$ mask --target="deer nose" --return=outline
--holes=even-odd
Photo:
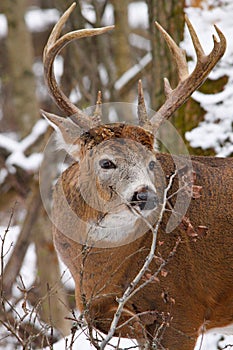
[[[147,186],[142,186],[144,187],[141,187],[135,191],[131,200],[131,205],[134,206],[139,206],[140,210],[151,210],[157,207],[158,203],[158,198],[156,193],[151,189]]]

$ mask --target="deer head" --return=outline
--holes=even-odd
[[[62,175],[57,184],[54,193],[54,238],[57,249],[73,275],[76,285],[76,297],[78,308],[83,309],[85,304],[88,323],[106,332],[129,336],[133,334],[144,347],[148,338],[154,342],[149,348],[155,348],[154,338],[166,324],[168,330],[165,337],[156,338],[156,348],[178,350],[192,350],[199,332],[207,317],[212,322],[210,328],[227,323],[226,319],[218,324],[218,317],[212,316],[212,306],[218,303],[218,289],[212,286],[211,296],[205,297],[205,285],[212,284],[210,279],[200,277],[201,261],[204,250],[207,268],[218,279],[221,274],[232,280],[232,272],[228,269],[229,261],[218,273],[213,272],[213,257],[215,253],[213,241],[201,241],[200,245],[193,246],[200,234],[208,228],[211,233],[211,239],[219,240],[217,234],[219,230],[228,234],[232,220],[232,210],[225,210],[229,214],[227,224],[219,214],[218,205],[222,207],[224,200],[217,200],[219,195],[226,197],[226,192],[232,193],[233,163],[226,166],[225,161],[198,158],[193,161],[194,176],[185,173],[185,167],[181,170],[182,193],[183,199],[188,196],[191,202],[188,214],[168,239],[165,229],[167,218],[163,222],[161,214],[166,208],[172,210],[174,203],[173,199],[167,202],[164,196],[173,185],[172,180],[180,176],[170,156],[159,154],[155,144],[155,137],[160,125],[174,113],[203,82],[226,50],[226,40],[221,31],[215,26],[220,41],[214,37],[214,47],[209,55],[205,55],[195,31],[186,16],[186,22],[196,51],[197,61],[194,71],[189,75],[185,54],[157,22],[156,25],[166,41],[176,63],[179,79],[178,85],[173,89],[165,78],[165,89],[166,101],[156,113],[149,119],[145,105],[141,80],[138,85],[138,125],[130,125],[125,123],[101,124],[101,92],[98,93],[97,105],[93,115],[89,116],[70,102],[58,86],[53,73],[53,63],[56,56],[63,47],[71,41],[89,36],[102,34],[113,29],[113,26],[95,29],[86,29],[67,33],[60,37],[61,30],[74,8],[74,3],[63,15],[53,29],[44,51],[45,79],[52,97],[58,106],[68,115],[67,119],[46,112],[42,112],[57,132],[60,140],[74,162]],[[169,273],[167,278],[157,281],[157,266],[156,258],[164,259],[164,255],[168,257]],[[136,294],[132,290],[139,281],[139,269],[144,278],[148,269],[145,293],[139,287]],[[174,265],[169,265],[170,257],[178,240],[184,243],[175,257]],[[122,324],[120,328],[111,330],[119,312],[122,316]],[[128,292],[127,286],[131,290],[132,299],[126,295],[123,305],[117,298]],[[154,227],[158,230],[160,247],[155,248]],[[203,198],[198,203],[200,189],[205,191]],[[195,287],[195,293],[189,292],[191,282]],[[165,321],[168,310],[172,313],[169,321]],[[176,196],[178,192],[176,182],[173,189]],[[224,179],[224,189],[218,182]],[[229,253],[229,260],[233,262],[233,255]],[[196,291],[200,285],[203,292]],[[116,311],[112,325],[110,321]],[[220,175],[218,167],[224,170]],[[199,183],[194,186],[197,176]],[[197,317],[193,315],[198,308]],[[101,350],[107,344],[102,343]]]
[[[52,97],[61,110],[67,114],[68,118],[62,118],[43,111],[43,114],[56,131],[63,148],[76,160],[80,162],[81,173],[79,183],[81,183],[80,190],[85,198],[86,202],[104,216],[104,227],[116,227],[119,220],[124,222],[129,215],[129,207],[138,210],[142,216],[147,217],[158,208],[161,201],[164,185],[161,180],[162,179],[161,168],[155,158],[154,137],[164,119],[168,119],[204,81],[209,73],[223,54],[225,50],[225,39],[220,30],[216,27],[220,39],[219,43],[214,36],[214,48],[208,56],[205,55],[190,21],[186,18],[187,23],[197,55],[197,62],[195,70],[189,75],[184,51],[180,49],[157,22],[156,25],[164,37],[172,53],[176,63],[179,77],[179,83],[173,91],[167,79],[165,79],[165,87],[166,101],[150,120],[146,110],[141,80],[138,85],[138,112],[139,126],[132,126],[121,124],[101,125],[101,92],[98,93],[96,109],[93,115],[89,116],[73,104],[62,92],[55,79],[53,71],[53,63],[56,56],[64,46],[73,40],[104,33],[114,28],[114,26],[94,29],[85,29],[68,33],[60,37],[61,30],[74,8],[75,2],[63,15],[55,26],[48,40],[44,53],[45,80]],[[134,226],[136,217],[135,210],[132,214],[132,222],[131,229],[135,230]],[[111,213],[106,216],[106,212]],[[156,214],[152,221],[154,222]]]

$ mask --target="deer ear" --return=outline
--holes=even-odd
[[[42,115],[54,129],[56,133],[56,140],[58,149],[63,149],[74,159],[78,161],[79,159],[79,153],[80,147],[78,141],[79,138],[82,132],[81,128],[70,119],[69,117],[67,118],[60,117],[54,114],[49,113],[44,111],[45,110],[40,110]]]

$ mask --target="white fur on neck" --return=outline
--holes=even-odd
[[[100,223],[89,223],[88,225],[87,242],[91,242],[94,246],[105,247],[117,246],[128,243],[138,238],[147,231],[148,226],[145,231],[145,225],[142,226],[138,225],[141,216],[147,218],[152,212],[151,210],[139,211],[141,210],[135,206],[135,213],[132,207],[132,211],[128,208],[123,209],[116,213],[109,213],[102,219]],[[139,213],[137,215],[136,209]]]

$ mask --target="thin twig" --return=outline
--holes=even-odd
[[[0,236],[1,240],[1,257],[0,255],[1,262],[0,260],[1,265],[1,269],[0,282],[1,282],[0,289],[1,303],[3,303],[4,283],[4,259],[5,257],[9,252],[12,246],[12,243],[10,246],[7,250],[5,254],[4,251],[4,247],[7,235],[9,231],[13,217],[16,205],[17,205],[17,202],[15,202],[15,204],[11,211],[10,217],[8,223],[2,238],[2,236]],[[3,307],[3,304],[2,305]]]
[[[167,258],[167,259],[162,262],[156,271],[150,278],[145,281],[135,289],[132,292],[130,296],[130,298],[137,293],[142,289],[146,287],[145,286],[154,281],[159,274],[163,269],[169,262],[173,257],[175,254],[177,250],[177,248],[181,241],[181,238],[178,238],[176,242],[174,247]]]
[[[100,345],[100,350],[103,350],[114,335],[125,304],[130,299],[135,288],[148,268],[151,262],[154,257],[155,249],[156,249],[157,237],[158,230],[161,223],[166,206],[167,199],[167,195],[173,183],[174,178],[177,174],[177,170],[170,177],[168,185],[164,191],[163,201],[157,223],[154,229],[151,229],[151,225],[148,223],[153,235],[150,252],[149,252],[141,269],[138,273],[125,291],[122,297],[117,299],[118,305],[117,309],[115,313],[108,333],[105,338]]]

